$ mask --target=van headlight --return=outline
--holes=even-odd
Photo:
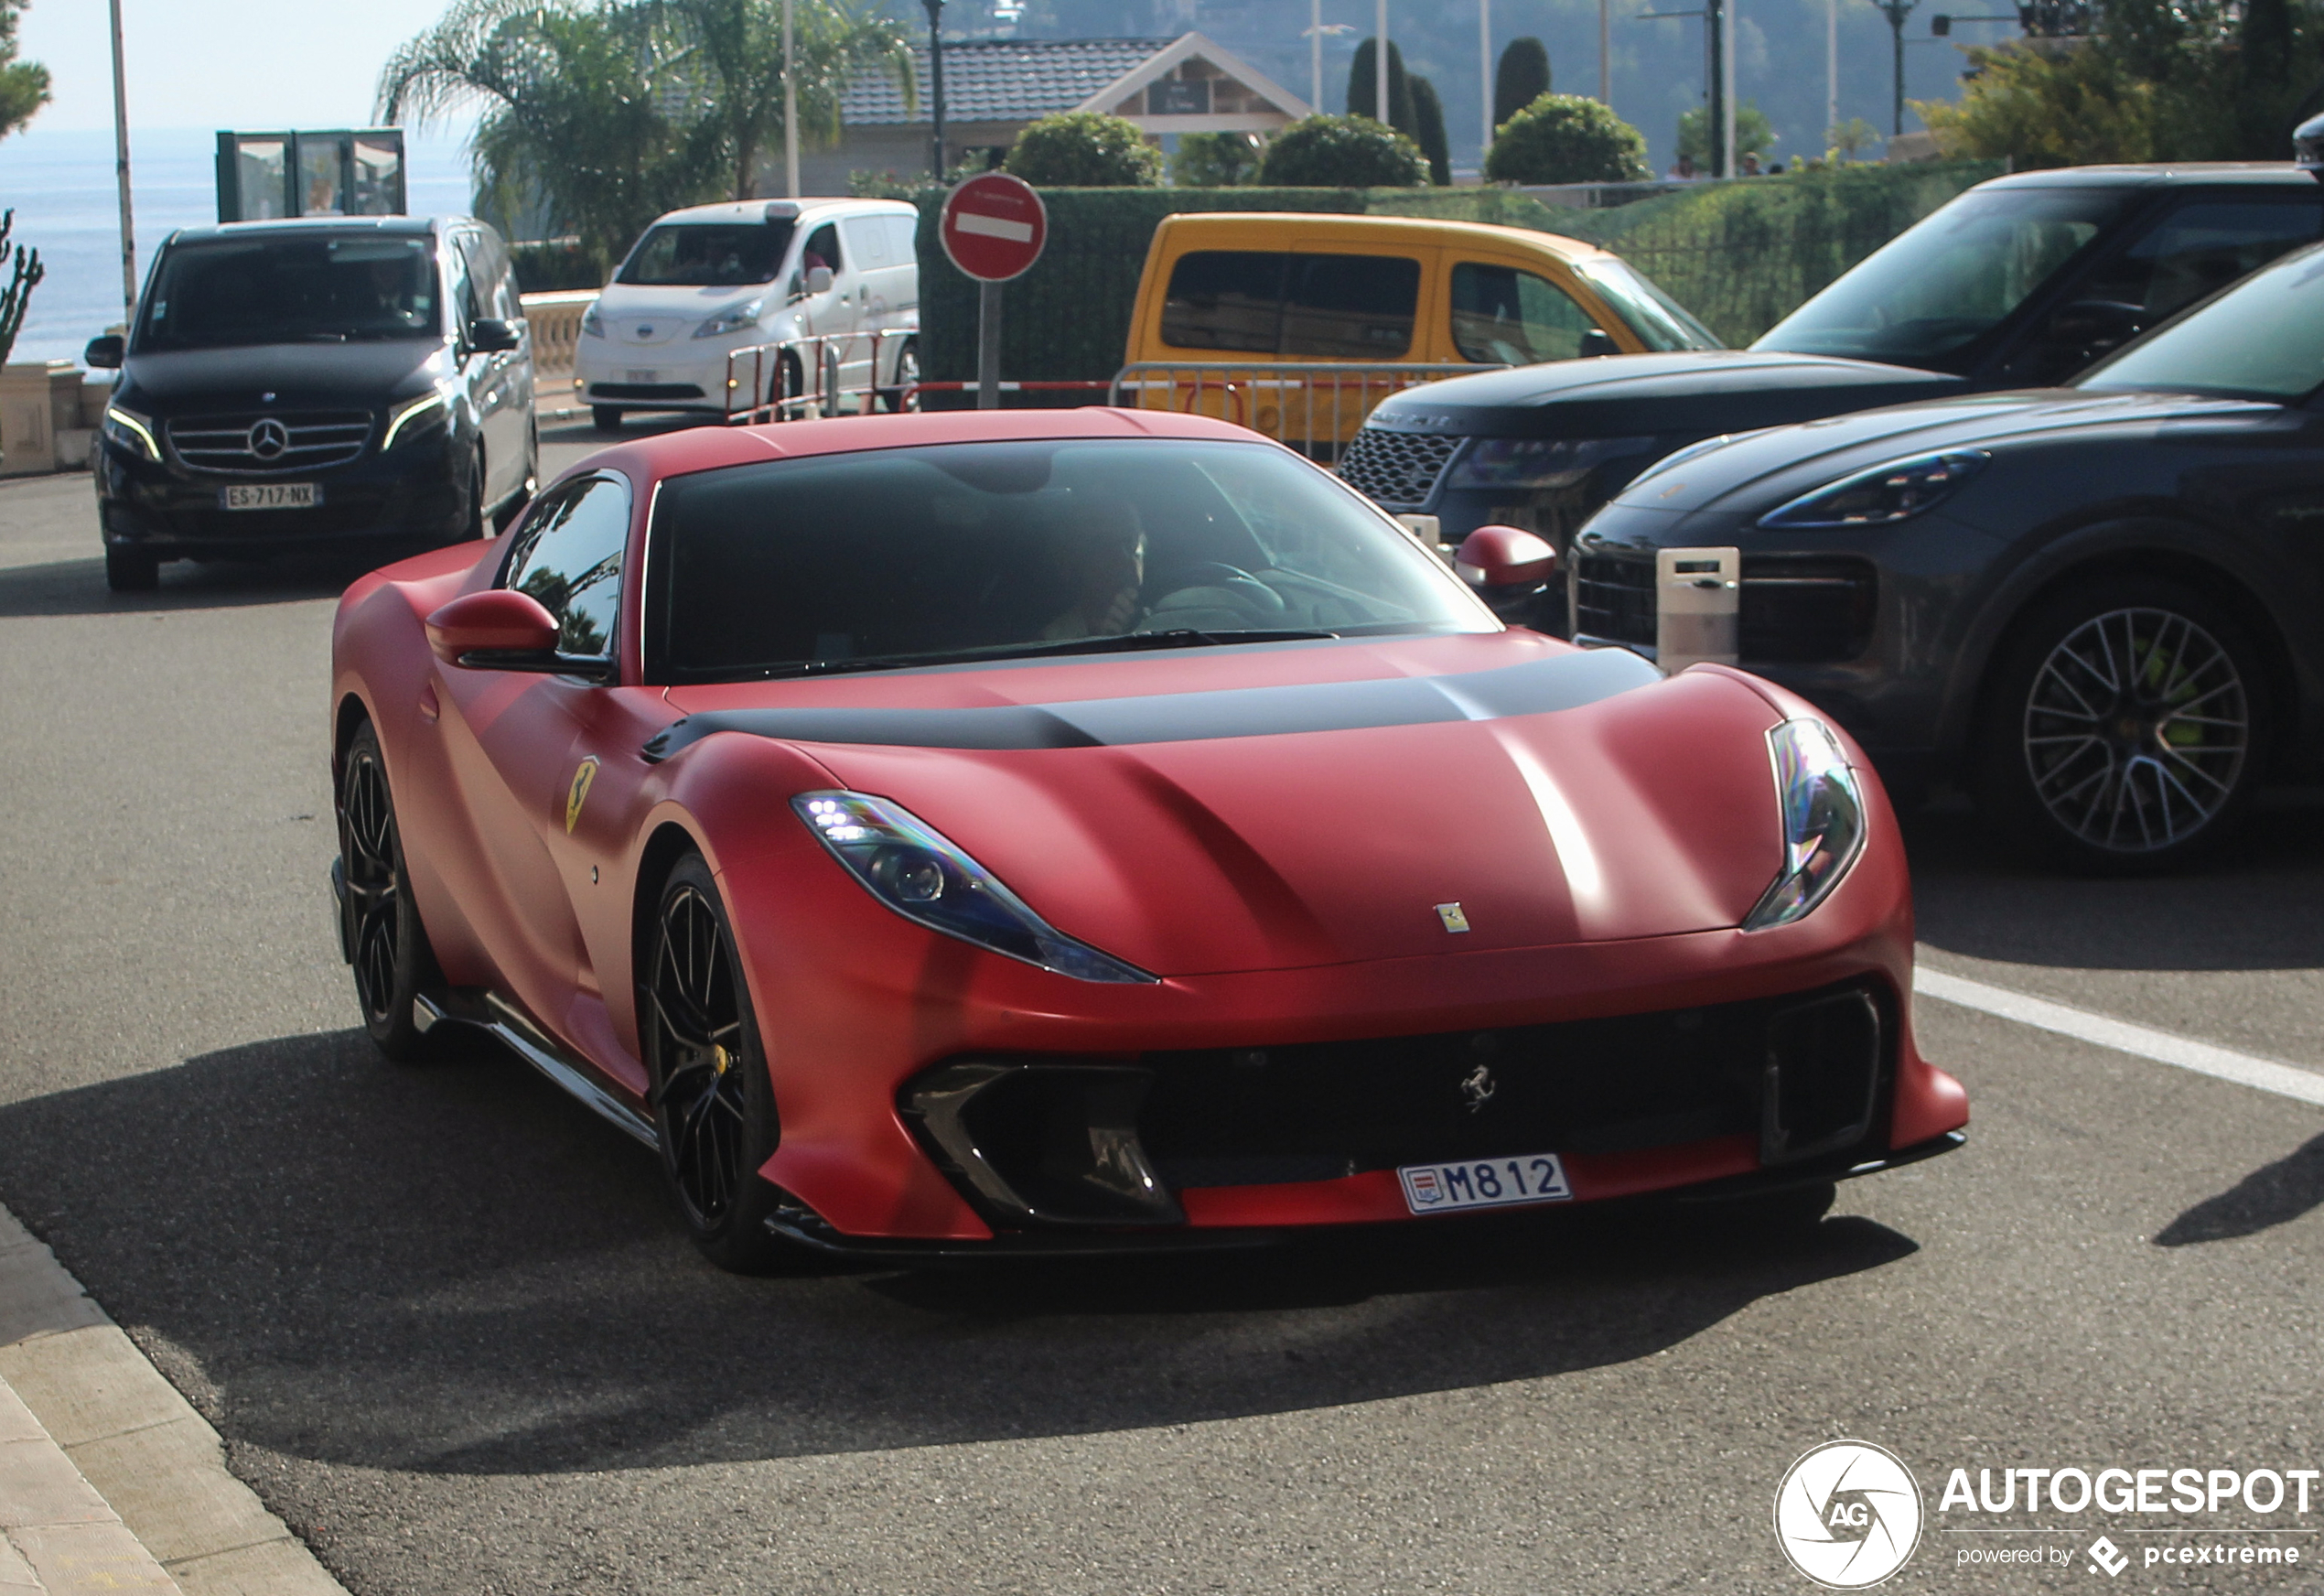
[[[1784,504],[1759,520],[1761,527],[1808,528],[1888,524],[1925,512],[1950,496],[1988,462],[1990,456],[1984,451],[1951,451],[1901,459],[1853,474]]]
[[[389,410],[381,445],[382,452],[393,447],[401,436],[420,437],[435,429],[448,418],[447,400],[439,389],[397,404]]]
[[[697,339],[728,335],[755,326],[763,307],[763,297],[727,307],[699,326],[693,336]]]
[[[583,313],[580,322],[580,331],[584,336],[602,338],[606,336],[603,320],[597,304],[593,302]]]
[[[919,818],[891,801],[845,791],[818,791],[793,797],[791,807],[835,858],[880,902],[905,918],[948,935],[1056,973],[1086,981],[1117,984],[1153,984],[1157,978],[1055,930],[983,867]]]
[[[1791,923],[1805,916],[1827,897],[1863,852],[1867,829],[1861,783],[1828,727],[1822,720],[1803,717],[1786,720],[1767,733],[1783,834],[1783,863],[1778,876],[1741,924],[1748,931]]]
[[[150,419],[119,405],[108,405],[103,415],[102,430],[104,437],[135,455],[147,459],[157,460],[161,458]]]

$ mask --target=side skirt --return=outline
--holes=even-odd
[[[649,1148],[658,1148],[658,1135],[652,1121],[614,1094],[604,1083],[593,1065],[569,1053],[500,994],[425,993],[414,999],[414,1023],[424,1036],[439,1024],[460,1025],[491,1036],[581,1104]]]

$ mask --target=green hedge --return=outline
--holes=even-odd
[[[1897,167],[1854,166],[1695,187],[1616,208],[1590,210],[1554,210],[1512,189],[1140,189],[1048,190],[1049,240],[1041,260],[1005,290],[1002,375],[1012,381],[1109,379],[1122,363],[1141,269],[1154,229],[1166,215],[1189,211],[1292,210],[1433,217],[1530,228],[1599,243],[1630,261],[1732,344],[1746,344],[1867,254],[1968,187],[2001,172],[2002,162],[1951,162]],[[945,259],[934,231],[943,192],[931,188],[919,194],[922,370],[931,380],[971,380],[975,376],[977,287]],[[1054,403],[1088,402],[1069,394]]]

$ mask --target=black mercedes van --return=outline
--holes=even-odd
[[[489,225],[467,218],[337,217],[218,225],[174,232],[156,253],[129,336],[92,340],[86,363],[123,372],[103,419],[94,473],[109,585],[116,591],[151,588],[165,560],[259,557],[294,546],[360,539],[414,546],[480,536],[489,521],[505,525],[533,491],[538,458],[531,348],[506,245]]]

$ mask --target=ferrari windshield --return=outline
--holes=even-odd
[[[140,310],[138,345],[141,350],[434,337],[440,328],[436,270],[429,239],[368,232],[353,235],[270,232],[171,243],[160,260]]]
[[[2293,401],[2324,386],[2324,248],[2309,248],[2265,268],[2120,352],[2080,379],[2075,385],[2087,388],[2182,391]]]
[[[1872,360],[1945,369],[1948,358],[1996,326],[2114,221],[2134,195],[2122,189],[2060,187],[1992,189],[1967,193],[1902,233],[1801,307],[1751,346],[1756,350]]]
[[[970,442],[759,463],[674,478],[662,485],[654,524],[648,646],[664,680],[702,681],[933,663],[945,659],[1091,652],[1275,637],[1499,630],[1499,623],[1435,557],[1344,487],[1271,445],[1162,439]]]

